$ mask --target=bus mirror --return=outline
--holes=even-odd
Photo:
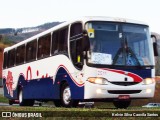
[[[154,54],[154,56],[158,56],[157,43],[155,41],[153,44]]]
[[[158,56],[157,43],[156,37],[153,35],[151,35],[151,36],[153,43],[154,56]]]
[[[88,35],[86,30],[84,30],[83,33],[82,48],[83,51],[88,51],[90,48],[90,44]]]

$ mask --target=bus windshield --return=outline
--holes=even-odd
[[[152,66],[153,64],[153,60],[152,55],[153,57],[152,44],[150,38],[148,27],[148,26],[144,25],[124,23],[108,22],[97,21],[93,21],[91,22],[87,22],[85,27],[87,29],[90,42],[90,56],[88,60],[89,63],[94,64],[114,65],[125,66]]]

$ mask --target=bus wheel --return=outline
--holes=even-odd
[[[120,108],[120,109],[124,108],[125,109],[131,104],[131,100],[126,100],[128,101],[113,101],[113,103],[116,108]]]
[[[23,99],[22,89],[19,93],[19,105],[22,106],[33,106],[34,104],[34,100],[31,100]]]
[[[59,100],[54,100],[54,105],[57,107],[61,107],[61,101]]]
[[[78,105],[78,101],[76,100],[71,99],[71,91],[69,85],[66,83],[64,83],[61,89],[61,102],[63,107],[76,107]]]
[[[13,105],[13,101],[11,100],[9,100],[9,105]]]

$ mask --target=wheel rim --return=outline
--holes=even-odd
[[[21,104],[22,100],[22,91],[20,91],[19,96],[19,101]]]
[[[70,88],[68,87],[66,87],[63,92],[63,100],[66,105],[68,105],[69,104],[71,99],[71,95]]]

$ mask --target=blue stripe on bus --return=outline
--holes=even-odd
[[[21,88],[23,92],[23,98],[26,99],[30,99],[43,100],[56,99],[60,99],[60,83],[64,80],[69,84],[71,91],[71,98],[74,99],[84,99],[84,86],[80,87],[75,84],[68,73],[67,72],[63,67],[60,67],[58,71],[54,82],[53,79],[49,77],[50,78],[45,78],[30,80],[25,80],[23,76],[21,74],[18,84]],[[10,99],[18,99],[18,87],[17,89],[13,91],[13,97],[11,97],[8,93],[5,83],[5,79],[4,81],[4,93],[5,97],[9,98]]]

